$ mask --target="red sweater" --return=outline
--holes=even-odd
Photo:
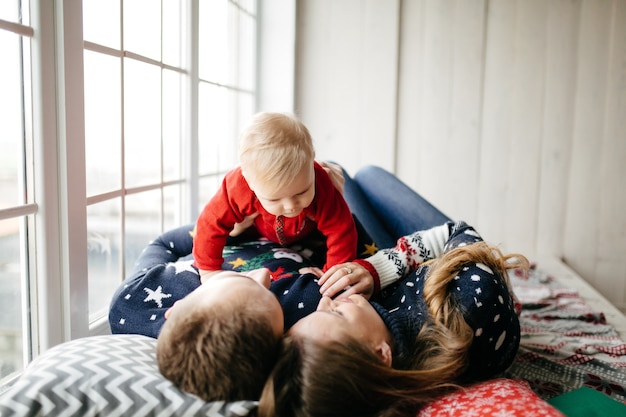
[[[356,258],[357,232],[350,210],[342,195],[334,186],[329,176],[319,164],[315,163],[315,196],[313,201],[299,216],[291,218],[284,217],[283,243],[279,239],[276,232],[276,217],[265,210],[258,200],[241,173],[241,168],[237,167],[226,174],[221,187],[216,194],[205,206],[197,221],[193,245],[193,254],[196,266],[201,270],[221,270],[223,261],[222,253],[228,236],[235,224],[241,222],[247,216],[258,213],[253,225],[260,234],[272,241],[287,245],[302,239],[315,230],[319,230],[326,238],[327,252],[325,270],[336,264],[351,261]]]

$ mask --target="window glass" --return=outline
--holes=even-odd
[[[182,17],[180,0],[163,0],[163,21],[162,46],[163,62],[169,65],[178,67],[182,66],[185,53],[185,49],[182,44],[183,34],[182,30],[185,26],[181,22]]]
[[[124,0],[123,16],[124,26],[124,50],[132,52],[159,61],[161,60],[161,2],[153,0]]]
[[[23,286],[25,282],[22,278],[22,269],[20,261],[24,256],[20,249],[25,247],[20,238],[19,223],[21,218],[14,218],[0,221],[0,379],[23,369],[23,352],[22,339],[24,335],[22,327],[22,312],[27,310],[22,308],[24,302],[23,298],[27,293]]]
[[[228,84],[229,52],[233,36],[230,36],[228,29],[228,23],[230,19],[229,13],[228,0],[214,0],[200,2],[199,7],[199,75],[201,79],[223,84]]]
[[[84,55],[85,81],[85,143],[86,165],[87,174],[86,179],[87,195],[91,196],[120,189],[121,185],[121,59],[85,50]]]
[[[220,185],[224,175],[212,175],[206,177],[200,178],[199,183],[199,203],[200,205],[199,210],[201,211],[209,200],[212,198],[217,191]]]
[[[243,128],[250,120],[255,112],[255,98],[253,94],[241,93],[237,95],[237,109],[238,113],[236,131],[238,134]]]
[[[0,19],[16,23],[28,24],[28,22],[22,22],[20,10],[20,0],[2,0],[0,3]]]
[[[164,216],[163,220],[164,224],[164,230],[169,230],[184,225],[183,221],[182,214],[187,206],[184,199],[185,195],[183,194],[184,188],[178,184],[176,185],[170,186],[163,188],[164,212]]]
[[[255,0],[233,0],[233,3],[237,4],[240,8],[246,12],[246,13],[254,15],[256,14],[256,5],[257,1]]]
[[[184,136],[182,131],[181,120],[185,107],[181,105],[182,101],[181,87],[185,77],[179,73],[168,70],[163,70],[163,146],[163,175],[165,181],[172,180],[177,180],[181,178],[183,174],[181,161],[183,148],[189,143],[184,140]]]
[[[199,143],[198,147],[199,151],[199,170],[201,175],[216,173],[219,169],[220,163],[225,161],[220,161],[220,149],[226,142],[235,140],[235,136],[230,128],[229,120],[232,120],[232,115],[228,113],[231,106],[229,102],[230,95],[227,89],[209,84],[201,83],[199,90]],[[232,163],[231,159],[228,163]]]
[[[124,59],[124,117],[125,183],[128,188],[161,182],[161,68],[131,59]]]
[[[108,0],[88,0],[82,2],[83,12],[83,36],[84,40],[116,49],[120,49],[120,2]]]
[[[251,91],[256,88],[256,68],[255,64],[256,60],[256,19],[252,16],[242,13],[239,20],[240,24],[239,33],[240,33],[238,70],[232,72],[239,75],[237,83],[241,89]]]
[[[93,321],[106,314],[110,301],[110,297],[121,281],[122,268],[121,249],[121,198],[111,200],[91,205],[87,209],[88,249],[89,319]]]
[[[21,66],[21,57],[19,43],[21,41],[18,35],[0,30],[0,56],[4,57],[0,68],[0,106],[0,124],[1,128],[0,139],[0,209],[15,206],[23,202],[23,198],[20,197],[20,186],[23,174],[22,157],[23,130],[22,123],[23,119],[22,86],[20,70]]]
[[[125,267],[125,276],[129,276],[133,270],[135,262],[147,244],[161,233],[161,224],[162,196],[161,189],[136,194],[128,195],[126,199],[125,226],[125,258],[127,261]]]

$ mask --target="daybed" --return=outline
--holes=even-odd
[[[538,262],[528,280],[512,277],[515,290],[523,305],[521,347],[515,361],[504,377],[470,389],[461,397],[442,398],[436,413],[423,410],[421,415],[465,415],[462,410],[483,410],[478,415],[488,415],[504,408],[509,409],[508,415],[525,415],[533,406],[543,410],[543,415],[558,415],[554,409],[546,408],[544,401],[581,387],[589,387],[620,403],[626,402],[626,345],[621,338],[626,327],[624,316],[561,262],[549,259]],[[67,342],[47,351],[32,363],[13,387],[0,397],[0,415],[7,416],[241,416],[252,415],[256,404],[252,401],[229,403],[206,403],[177,389],[158,372],[155,359],[155,339],[143,335],[116,334],[89,337]]]
[[[158,372],[155,356],[156,338],[132,333],[150,334],[151,322],[157,330],[162,323],[163,310],[199,284],[197,272],[191,264],[191,236],[181,245],[175,245],[162,235],[146,248],[133,275],[124,281],[113,298],[110,322],[115,334],[88,337],[64,343],[49,350],[32,362],[13,386],[0,396],[0,416],[234,416],[254,415],[255,401],[207,403],[176,388]],[[580,388],[590,389],[626,415],[626,346],[623,338],[626,334],[626,317],[563,263],[555,259],[530,259],[536,262],[529,277],[511,275],[514,290],[522,304],[521,326],[522,334],[521,346],[514,362],[502,377],[445,397],[420,412],[421,417],[447,415],[454,416],[524,415],[563,416],[549,404],[566,393],[576,393]],[[299,267],[307,264],[308,251],[304,248],[280,249],[265,240],[230,246],[225,253],[225,267],[244,270],[264,265],[277,274],[296,275]],[[146,295],[143,299],[132,298],[129,294],[137,294],[137,281],[153,273],[157,280],[149,287],[138,289]],[[164,273],[170,274],[169,281],[158,281]],[[134,314],[134,305],[141,305],[141,314]],[[577,404],[568,397],[566,404]],[[181,229],[188,234],[192,226]]]

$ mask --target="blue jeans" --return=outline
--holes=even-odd
[[[350,208],[379,248],[387,248],[394,247],[398,238],[412,233],[419,230],[423,230],[440,225],[451,219],[392,174],[382,168],[374,166],[366,166],[358,171],[352,179],[344,170],[345,181],[344,196]]]

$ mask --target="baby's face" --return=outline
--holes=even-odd
[[[312,164],[309,166],[305,166],[298,175],[296,175],[288,185],[277,190],[274,184],[269,184],[255,179],[254,176],[246,177],[249,185],[254,192],[262,206],[270,213],[276,216],[295,217],[299,215],[303,210],[311,204],[315,196],[315,172]]]
[[[171,314],[181,314],[192,309],[219,304],[231,304],[234,310],[233,314],[237,313],[236,309],[244,303],[246,307],[254,309],[260,315],[265,315],[270,322],[276,335],[282,335],[284,328],[284,320],[282,308],[274,294],[269,291],[270,277],[269,271],[265,269],[261,269],[243,273],[232,271],[223,271],[212,276],[203,284],[183,299],[175,303],[167,317]]]

